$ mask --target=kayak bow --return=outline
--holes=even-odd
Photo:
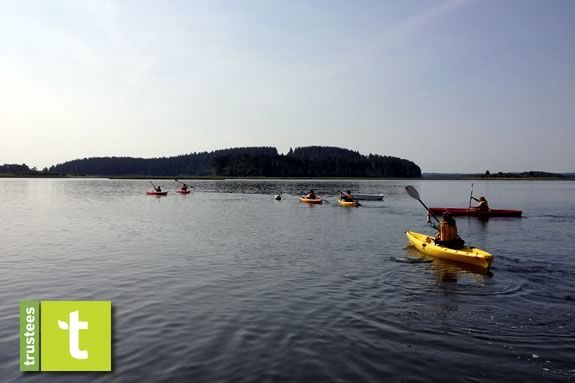
[[[487,252],[477,248],[467,246],[457,250],[441,246],[435,244],[435,239],[424,234],[418,233],[411,231],[406,231],[405,233],[409,243],[415,247],[421,252],[432,257],[444,259],[457,262],[475,265],[483,268],[489,270],[490,267],[493,260],[493,255]]]
[[[339,198],[338,201],[339,205],[345,207],[358,207],[361,205],[356,201],[344,201],[343,199]]]

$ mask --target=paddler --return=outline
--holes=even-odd
[[[478,199],[474,197],[470,197],[474,200],[478,202],[478,205],[473,207],[475,209],[477,209],[481,211],[488,211],[489,209],[488,203],[485,197],[483,196],[482,196]]]
[[[309,193],[305,196],[305,198],[310,199],[315,199],[317,198],[316,194],[315,194],[313,189],[311,189]]]
[[[439,231],[435,239],[435,243],[438,245],[454,249],[459,249],[464,246],[464,242],[458,235],[456,222],[452,215],[448,210],[442,214],[442,218],[439,224],[439,227],[433,225],[435,229]]]
[[[155,187],[156,192],[160,193],[161,192],[161,188],[159,184],[157,187]]]
[[[347,202],[352,202],[354,201],[353,196],[350,190],[347,190],[346,193],[339,191],[340,193],[340,199]]]

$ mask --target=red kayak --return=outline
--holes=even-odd
[[[187,194],[191,193],[191,190],[187,189],[181,189],[181,188],[176,190],[176,193],[183,194]]]
[[[473,208],[441,208],[433,207],[429,209],[432,213],[436,215],[440,215],[447,211],[451,212],[453,216],[471,216],[484,218],[493,217],[519,217],[523,214],[521,210],[492,209],[486,210],[481,210]]]
[[[167,191],[163,192],[151,191],[146,191],[147,196],[148,195],[165,196],[169,193]]]

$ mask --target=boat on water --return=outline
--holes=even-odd
[[[437,245],[434,238],[425,234],[418,233],[411,231],[407,231],[405,232],[408,242],[421,252],[432,257],[478,266],[485,270],[489,270],[494,257],[489,253],[478,248],[465,246],[460,249],[453,249]]]
[[[359,202],[355,201],[346,201],[343,199],[339,198],[338,200],[338,204],[341,206],[346,207],[358,207],[360,206]]]
[[[299,202],[310,204],[322,204],[323,200],[320,198],[307,198],[303,196],[301,197],[299,197]]]
[[[448,211],[454,216],[470,216],[483,218],[496,217],[521,217],[522,213],[522,210],[502,209],[498,209],[480,210],[476,208],[462,208],[440,207],[430,207],[430,212],[436,215],[440,215]]]
[[[155,191],[146,191],[146,194],[149,195],[161,196],[165,196],[169,193],[166,191],[161,192]]]
[[[378,201],[382,201],[383,199],[383,194],[361,194],[353,193],[353,198],[356,200],[365,200]]]
[[[176,193],[183,194],[187,194],[191,193],[191,190],[189,189],[185,189],[181,188],[176,190]]]

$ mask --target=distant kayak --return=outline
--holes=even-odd
[[[299,202],[301,202],[311,204],[322,204],[323,200],[319,198],[312,199],[304,197],[299,197]]]
[[[146,191],[147,196],[148,195],[165,196],[169,193],[166,191],[162,192],[152,191]]]
[[[486,218],[491,217],[519,217],[523,214],[521,210],[513,210],[497,209],[481,210],[473,208],[452,208],[450,207],[444,208],[433,207],[429,209],[432,213],[436,215],[440,215],[447,211],[451,212],[452,216],[470,216]]]
[[[358,207],[361,205],[356,201],[346,201],[340,198],[339,200],[338,198],[338,202],[340,206],[349,207]]]
[[[189,189],[181,189],[181,188],[176,190],[176,193],[183,194],[187,194],[191,193],[191,190]]]
[[[478,266],[488,270],[490,267],[493,260],[493,255],[480,249],[467,246],[457,250],[441,246],[435,244],[434,238],[426,235],[410,231],[406,231],[405,233],[409,243],[415,247],[421,252],[427,255],[434,257]]]
[[[353,198],[356,200],[363,200],[382,201],[383,199],[383,194],[361,194],[353,193]]]

